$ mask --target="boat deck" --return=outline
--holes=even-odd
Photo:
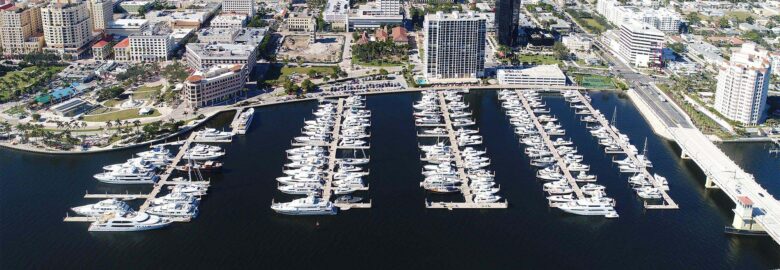
[[[327,146],[329,155],[328,162],[328,168],[326,182],[323,186],[323,192],[322,199],[329,201],[333,195],[332,192],[333,187],[332,183],[336,170],[336,162],[338,150],[366,150],[370,148],[370,146],[338,146],[341,134],[341,123],[343,119],[345,100],[344,98],[339,98],[337,102],[336,121],[332,135],[332,139]],[[346,202],[333,203],[341,210],[347,210],[355,208],[358,209],[364,209],[371,208],[371,203],[362,203],[358,202],[354,203]],[[365,191],[369,189],[369,185],[363,188],[357,190]]]

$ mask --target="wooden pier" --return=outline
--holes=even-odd
[[[574,177],[569,170],[567,165],[564,160],[560,155],[557,149],[553,144],[550,138],[543,126],[530,106],[528,101],[524,95],[522,90],[516,90],[516,94],[522,102],[525,109],[529,114],[535,126],[548,149],[553,155],[559,168],[560,168],[565,178],[573,190],[578,199],[584,199],[585,197]]]
[[[637,157],[637,153],[631,149],[629,143],[620,138],[611,125],[602,114],[597,111],[579,91],[574,91],[581,102],[591,114],[597,119],[599,124],[606,129],[613,140],[618,143],[621,148],[623,153],[635,164],[640,168],[640,172],[645,178],[649,182],[662,193],[663,205],[656,205],[644,203],[644,207],[647,209],[680,209],[676,202],[671,198],[665,190],[663,190],[661,185],[647,169],[645,166],[641,166],[642,162]]]

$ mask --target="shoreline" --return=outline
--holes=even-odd
[[[589,90],[579,86],[553,87],[549,86],[513,85],[509,86],[493,85],[487,85],[483,86],[448,86],[408,88],[382,91],[375,91],[352,93],[340,93],[336,94],[318,93],[319,95],[302,98],[292,98],[281,100],[265,102],[260,103],[256,100],[247,105],[241,106],[236,106],[232,105],[217,109],[208,113],[204,119],[199,120],[196,124],[161,138],[136,144],[113,148],[82,151],[57,151],[43,150],[26,147],[17,146],[4,142],[0,142],[0,148],[39,154],[60,155],[71,155],[103,153],[112,151],[129,149],[158,143],[192,131],[207,122],[215,116],[233,110],[242,110],[248,108],[255,108],[324,99],[342,97],[353,95],[377,95],[416,92],[431,90],[440,90],[458,88],[469,90],[527,89],[535,89],[553,91],[559,91],[563,89],[582,90]],[[650,125],[656,135],[668,140],[673,140],[662,122],[655,113],[651,110],[647,104],[630,89],[626,94],[643,117]],[[766,137],[762,138],[747,138],[724,141],[722,142],[771,142],[771,138]],[[604,90],[590,90],[593,91],[606,91]]]

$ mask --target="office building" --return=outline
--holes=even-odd
[[[231,64],[237,64],[244,65],[247,72],[250,74],[256,62],[257,55],[256,45],[227,44],[218,43],[190,43],[186,45],[186,52],[185,57],[189,66],[194,69],[199,70],[206,69],[216,65]]]
[[[499,69],[497,72],[497,78],[500,85],[524,85],[547,86],[566,86],[567,78],[557,65],[542,65],[524,69]]]
[[[622,24],[618,36],[619,47],[617,52],[619,57],[624,63],[638,67],[651,67],[660,64],[662,51],[665,37],[664,33],[644,23],[635,20],[631,20]]]
[[[235,13],[223,13],[214,17],[209,25],[213,28],[243,28],[247,23],[247,18],[248,18],[245,14]]]
[[[496,33],[499,44],[504,45],[509,47],[513,47],[517,45],[516,42],[517,38],[521,4],[521,0],[496,0],[495,7],[495,17]]]
[[[382,15],[398,15],[400,14],[401,4],[400,0],[377,0],[378,6],[379,6],[379,10]]]
[[[731,120],[750,125],[761,124],[765,119],[766,102],[772,69],[768,52],[762,49],[758,49],[754,43],[745,43],[738,51],[733,53],[729,62],[721,67],[717,79],[717,84],[714,107],[722,115]]]
[[[246,80],[246,72],[241,64],[237,65],[216,65],[206,69],[202,69],[197,71],[187,78],[184,83],[184,99],[186,104],[191,108],[196,108],[208,106],[236,97],[244,87]]]
[[[241,13],[246,15],[251,18],[255,16],[255,0],[224,0],[222,3],[222,11],[232,13]]]
[[[172,52],[175,48],[175,42],[172,35],[172,31],[168,25],[164,23],[158,23],[153,25],[147,25],[140,33],[129,36],[129,45],[130,61],[141,62],[149,62],[164,61],[168,60]]]
[[[486,21],[486,17],[480,14],[455,12],[448,14],[439,11],[435,14],[426,14],[423,26],[425,35],[424,44],[424,70],[427,80],[446,79],[472,79],[484,76]]]

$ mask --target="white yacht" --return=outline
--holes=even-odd
[[[172,220],[155,215],[151,215],[144,212],[134,212],[132,213],[128,213],[124,215],[118,215],[111,213],[97,221],[91,224],[88,230],[93,231],[120,232],[139,231],[158,229],[171,225]]]
[[[139,158],[134,158],[128,159],[125,163],[121,163],[104,166],[103,169],[106,171],[113,171],[118,170],[124,167],[135,167],[142,171],[153,171],[157,169],[158,165],[153,164],[152,162],[142,157],[137,157]]]
[[[335,215],[338,208],[328,201],[324,201],[317,197],[310,195],[305,198],[296,199],[290,202],[280,203],[272,203],[271,209],[280,214],[293,215]]]
[[[236,128],[236,133],[239,134],[246,134],[247,130],[248,130],[253,118],[254,112],[254,108],[249,108],[249,109],[245,111],[240,114],[238,120],[238,124]]]
[[[196,196],[205,196],[207,192],[208,188],[208,186],[199,185],[193,184],[177,184],[171,188],[171,193],[184,193]]]
[[[194,195],[187,193],[173,192],[157,198],[152,199],[151,205],[162,205],[172,203],[185,203],[197,205],[200,201],[200,198]]]
[[[146,211],[150,214],[168,217],[172,217],[193,218],[197,217],[198,213],[198,207],[195,205],[187,203],[170,203],[166,204],[149,207]]]
[[[288,185],[281,185],[276,188],[286,194],[298,195],[319,194],[322,189],[322,185],[318,182],[313,183],[292,183]]]
[[[117,170],[104,172],[94,175],[94,178],[102,182],[112,184],[152,184],[156,182],[159,178],[154,172],[150,171],[143,172],[139,170],[135,167],[123,167]]]
[[[189,149],[184,153],[183,159],[187,159],[197,161],[205,161],[217,159],[223,157],[226,153],[220,148],[215,146],[197,145]]]
[[[196,135],[195,140],[212,141],[226,140],[232,138],[233,134],[230,132],[224,131],[220,131],[216,129],[212,128],[206,128],[204,129],[196,132]]]
[[[603,200],[595,198],[589,198],[587,199],[578,199],[578,200],[559,205],[558,204],[558,208],[565,212],[580,215],[586,215],[590,216],[594,215],[603,216],[607,217],[614,218],[618,217],[616,212],[612,204]]]
[[[116,213],[122,215],[129,212],[133,211],[127,203],[114,199],[108,199],[97,202],[98,203],[75,207],[71,208],[72,211],[80,215],[89,216],[101,216],[107,213],[111,212]]]

